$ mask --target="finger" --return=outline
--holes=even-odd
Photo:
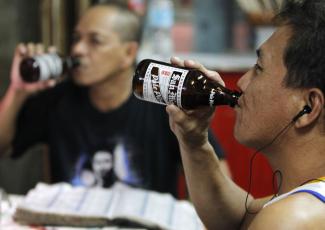
[[[203,65],[198,62],[196,62],[192,60],[185,60],[185,61],[177,57],[172,57],[170,60],[171,64],[181,67],[186,67],[192,69],[196,69],[200,71],[207,77],[212,80],[217,82],[223,86],[225,86],[225,83],[221,77],[218,72],[206,69]]]
[[[166,110],[168,114],[170,117],[171,118],[172,118],[174,122],[178,123],[184,120],[186,116],[185,112],[183,111],[175,105],[173,104],[171,104],[166,106]]]
[[[27,55],[27,48],[23,43],[19,43],[21,44],[18,44],[15,50],[15,56],[22,57]]]
[[[26,83],[25,88],[27,91],[32,92],[37,92],[45,89],[54,87],[56,85],[56,81],[54,80],[49,80],[47,81],[42,81],[34,83]]]
[[[171,57],[170,61],[172,65],[179,66],[180,67],[184,67],[184,61],[178,57]]]
[[[197,69],[201,71],[205,70],[205,67],[200,63],[193,60],[185,60],[184,62],[184,66],[190,68]]]
[[[48,48],[48,52],[51,53],[57,53],[57,48],[55,46],[51,46]]]
[[[209,124],[209,122],[212,118],[215,112],[215,108],[214,107],[210,107],[204,106],[190,112],[192,113],[188,114],[187,115],[191,117],[195,117],[197,119],[201,121],[201,123],[208,122]]]
[[[196,122],[192,122],[196,120],[196,119],[191,120],[191,117],[188,116],[185,111],[182,110],[175,105],[168,105],[166,108],[166,110],[169,116],[170,124],[172,130],[175,131],[175,130],[177,126],[183,130],[183,131],[186,130],[189,132],[192,130],[196,129]]]
[[[17,46],[14,53],[13,63],[11,69],[11,76],[19,76],[19,67],[18,67],[22,59],[27,56],[27,47],[22,43],[18,45]]]
[[[44,82],[45,87],[50,87],[51,88],[55,86],[56,86],[57,82],[56,80],[52,79],[48,80]]]
[[[215,110],[215,108],[213,107],[202,106],[194,110],[185,110],[184,112],[189,120],[195,120],[199,122],[198,125],[201,126],[208,126],[214,114]]]
[[[37,45],[36,43],[35,50],[35,54],[39,55],[44,53],[44,46],[42,44],[38,43]]]
[[[28,43],[27,46],[27,55],[30,56],[34,56],[35,54],[35,44],[33,43]]]
[[[217,82],[223,86],[225,86],[225,83],[218,72],[210,70],[206,70],[205,72],[204,70],[204,74],[210,79]]]
[[[27,48],[25,44],[24,43],[20,43],[16,48],[16,52],[17,52],[21,55],[26,55],[27,51]]]
[[[185,60],[184,62],[184,66],[188,68],[196,69],[200,71],[207,77],[212,80],[216,81],[220,84],[224,86],[225,86],[225,84],[218,72],[210,70],[209,70],[204,66],[201,63],[193,61],[194,60]]]

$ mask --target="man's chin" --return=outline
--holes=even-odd
[[[236,141],[240,144],[248,148],[252,149],[256,149],[260,147],[260,146],[256,140],[250,139],[246,137],[237,137],[235,136]]]
[[[252,147],[249,145],[251,145],[250,141],[247,137],[247,135],[241,135],[238,131],[237,133],[235,129],[234,133],[234,137],[235,139],[238,143],[247,147]]]
[[[74,83],[79,86],[85,86],[89,85],[87,83],[87,81],[85,81],[83,76],[77,75],[73,75],[73,76],[72,78]]]

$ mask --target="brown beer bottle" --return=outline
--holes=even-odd
[[[215,82],[206,77],[203,73],[197,70],[172,66],[171,64],[149,59],[143,59],[137,66],[133,80],[133,91],[136,97],[143,100],[161,104],[174,104],[181,108],[188,109],[193,109],[201,106],[205,106],[228,105],[234,108],[241,93],[230,90]]]
[[[29,57],[22,60],[20,64],[20,74],[23,81],[28,82],[33,82],[51,79],[52,78],[56,78],[62,76],[73,68],[79,65],[78,59],[71,57],[62,58],[58,54],[54,53],[46,53],[48,54],[37,55],[33,57]]]

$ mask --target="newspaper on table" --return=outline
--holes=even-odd
[[[66,226],[89,227],[111,226],[144,227],[148,229],[179,230],[199,230],[204,229],[204,227],[191,203],[185,200],[177,200],[169,194],[165,194],[127,186],[121,183],[117,183],[108,189],[104,188],[95,188],[75,187],[65,183],[59,183],[52,185],[38,183],[34,189],[30,190],[24,200],[17,207],[14,216],[15,220],[21,223],[37,225],[53,225]]]

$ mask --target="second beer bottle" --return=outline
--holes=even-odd
[[[197,70],[172,66],[171,64],[149,59],[143,59],[138,65],[135,71],[133,82],[133,90],[136,97],[143,100],[161,104],[174,104],[181,108],[188,109],[193,109],[202,106],[206,106],[227,105],[234,107],[237,103],[240,94],[239,92],[230,90],[215,82],[206,77],[203,73]]]
[[[46,53],[48,54],[37,55],[33,57],[28,57],[22,60],[20,64],[20,74],[22,78],[25,82],[33,82],[51,79],[52,78],[56,78],[61,76],[69,71],[73,68],[79,65],[79,61],[75,58],[71,57],[67,57],[63,58],[55,53]]]

